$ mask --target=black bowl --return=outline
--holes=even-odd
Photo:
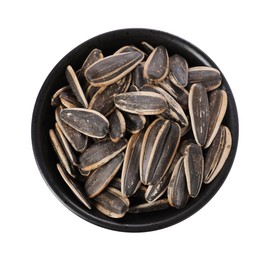
[[[54,125],[55,120],[54,115],[54,108],[50,105],[51,98],[55,91],[66,84],[65,71],[67,65],[71,65],[76,70],[81,67],[84,60],[93,48],[100,48],[106,57],[122,46],[131,44],[136,46],[140,45],[141,41],[146,41],[154,46],[163,45],[168,49],[170,55],[176,53],[182,55],[188,62],[190,67],[200,65],[211,66],[219,69],[213,61],[204,53],[194,45],[176,36],[160,31],[145,29],[124,29],[122,30],[112,31],[95,37],[81,44],[70,52],[55,66],[46,79],[41,89],[37,98],[33,113],[32,124],[32,144],[37,164],[44,179],[53,192],[67,208],[82,218],[92,223],[102,227],[114,230],[135,232],[156,230],[170,226],[184,220],[192,215],[200,209],[216,194],[228,175],[234,160],[236,152],[238,140],[238,118],[236,106],[231,90],[224,76],[221,87],[228,93],[228,107],[224,120],[224,124],[229,127],[233,140],[232,148],[229,156],[222,170],[210,185],[203,185],[201,191],[196,199],[190,199],[187,205],[184,209],[179,210],[172,208],[162,211],[137,215],[133,214],[126,214],[126,216],[120,219],[112,219],[103,215],[95,209],[89,210],[79,201],[64,182],[57,171],[56,166],[57,158],[50,142],[48,132]]]

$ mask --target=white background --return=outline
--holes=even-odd
[[[18,1],[1,1],[0,8],[0,88],[1,92],[0,105],[1,112],[0,139],[1,154],[0,201],[0,259],[144,259],[249,259],[273,259],[272,245],[273,221],[272,162],[272,116],[273,92],[272,79],[273,71],[272,8],[271,1],[203,1],[102,1]],[[221,69],[231,86],[238,108],[240,123],[240,136],[237,156],[229,176],[219,192],[205,207],[188,219],[171,227],[159,231],[144,233],[124,233],[107,230],[88,223],[75,215],[65,208],[47,187],[37,168],[32,151],[30,131],[32,110],[41,85],[55,64],[72,49],[84,41],[97,35],[112,30],[131,27],[139,27],[163,30],[188,40],[208,54]]]

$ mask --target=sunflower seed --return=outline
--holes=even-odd
[[[126,130],[130,133],[134,134],[140,132],[144,127],[146,123],[146,117],[143,115],[139,115],[126,112],[123,112],[124,117],[126,122]],[[131,85],[129,88],[129,92],[135,92],[140,90],[135,86],[135,85]]]
[[[61,129],[66,138],[75,150],[79,152],[83,152],[86,148],[88,143],[88,137],[82,134],[64,122],[60,117],[60,111],[63,109],[59,106],[58,106],[55,111],[55,118],[58,125]]]
[[[200,191],[203,179],[204,171],[204,161],[201,147],[197,144],[191,144],[189,145],[188,145],[184,154],[184,169],[186,177],[187,186],[188,192],[191,197],[196,198]]]
[[[168,53],[165,47],[163,46],[157,46],[149,56],[146,61],[144,65],[144,77],[153,81],[161,81],[165,79],[169,72],[169,60]]]
[[[148,80],[144,78],[143,73],[143,66],[139,65],[134,69],[132,76],[132,84],[138,87],[139,88],[141,88],[143,85],[148,83]]]
[[[222,80],[220,76],[219,77],[214,79],[202,82],[203,86],[205,87],[208,92],[218,88],[221,84],[221,80]]]
[[[157,119],[153,123],[152,122],[145,132],[143,139],[140,156],[140,174],[141,182],[146,185],[150,185],[153,178],[153,174],[159,161],[164,148],[164,144],[171,126],[171,122],[169,120]]]
[[[216,89],[211,92],[209,96],[209,109],[210,119],[208,129],[207,141],[204,147],[205,148],[209,147],[212,142],[218,131],[225,114],[227,107],[228,101],[227,97],[227,93],[223,90],[219,89]]]
[[[196,143],[194,139],[186,139],[182,141],[181,141],[177,151],[182,157],[184,156],[186,149],[188,145],[193,143],[197,144]]]
[[[102,166],[98,168],[93,172],[92,173],[87,180],[84,187],[86,193],[89,198],[92,198],[96,196],[103,191],[117,173],[121,166],[124,158],[124,154],[120,153],[112,159]]]
[[[55,124],[55,132],[60,142],[67,157],[71,164],[74,164],[72,165],[77,166],[77,158],[70,144],[65,137],[60,128],[58,124],[56,122]]]
[[[189,197],[186,180],[184,166],[184,157],[181,157],[177,162],[174,168],[170,182],[168,186],[167,194],[170,205],[178,209],[184,208],[188,201]]]
[[[60,142],[59,141],[56,135],[54,130],[52,129],[50,129],[49,132],[50,139],[53,147],[59,159],[61,164],[65,167],[66,171],[68,172],[71,177],[75,178],[75,174],[72,171],[69,162],[63,149]]]
[[[205,86],[207,91],[210,91],[217,88],[221,85],[221,80],[222,80],[220,72],[216,69],[211,67],[201,66],[195,66],[197,67],[193,67],[189,68],[188,73],[188,82],[191,83],[201,83]]]
[[[153,185],[149,185],[145,193],[145,198],[147,202],[153,202],[160,198],[165,191],[166,191],[173,172],[175,166],[177,162],[181,157],[181,154],[180,154],[177,149],[177,152],[168,170],[161,180],[157,184]]]
[[[74,182],[67,173],[65,169],[62,166],[62,165],[58,163],[57,166],[57,168],[60,174],[65,182],[69,187],[71,190],[82,203],[89,209],[91,209],[91,206],[87,198],[86,197],[80,190]]]
[[[66,123],[78,131],[88,136],[96,138],[102,138],[106,136],[106,135],[109,131],[109,123],[106,117],[104,116],[100,113],[94,110],[91,110],[83,108],[67,108],[62,110],[61,109],[60,115],[61,119]]]
[[[179,87],[184,88],[185,88],[188,83],[188,64],[186,60],[181,56],[177,54],[176,54],[170,57],[170,71],[169,75],[171,82]]]
[[[178,87],[171,82],[168,76],[163,81],[155,83],[158,85],[163,89],[169,93],[178,103],[184,109],[188,109],[188,91],[184,88],[182,88]]]
[[[205,159],[204,179],[204,183],[208,184],[209,183],[216,177],[221,170],[227,159],[231,149],[232,143],[232,139],[230,131],[226,126],[220,126],[220,127],[217,134],[209,148],[206,154]]]
[[[91,170],[87,171],[82,170],[78,165],[78,170],[81,176],[84,177],[84,179],[83,177],[84,183],[85,183],[88,177],[88,175],[89,177],[92,172]]]
[[[78,100],[76,98],[73,93],[66,92],[62,92],[59,97],[62,104],[67,108],[71,108],[82,107],[82,106]]]
[[[100,88],[92,98],[88,106],[89,109],[92,109],[97,111],[106,116],[110,115],[115,109],[114,96],[123,92],[127,91],[128,87],[129,87],[127,78],[132,74],[128,74],[128,75],[119,81],[109,86],[104,87]]]
[[[112,55],[104,58],[96,62],[86,69],[85,74],[88,81],[94,86],[98,86],[98,87],[111,85],[116,82],[122,78],[131,71],[143,60],[144,54],[135,50],[134,52],[129,52],[117,54]]]
[[[68,82],[74,94],[78,100],[82,105],[83,107],[87,108],[88,106],[88,104],[83,91],[81,87],[78,79],[72,67],[69,65],[66,70],[65,74]]]
[[[159,114],[165,111],[167,107],[167,103],[165,98],[161,94],[143,91],[139,92],[133,92],[123,93],[115,96],[115,99],[114,99],[116,107],[123,111],[135,114],[146,115],[154,115]]]
[[[128,143],[125,154],[124,161],[122,169],[121,178],[121,190],[122,194],[128,197],[135,193],[135,192],[138,188],[140,186],[139,165],[140,152],[143,138],[144,134],[143,132],[137,134],[133,134],[129,140]]]
[[[164,143],[164,148],[156,167],[152,174],[151,184],[157,184],[164,176],[168,170],[173,160],[179,145],[180,140],[181,130],[180,126],[176,123],[171,121],[171,125],[168,134]]]
[[[134,92],[139,91],[138,87],[135,85],[131,85],[128,90],[128,92]]]
[[[144,54],[143,51],[142,51],[136,47],[132,45],[127,45],[125,46],[124,46],[117,50],[114,54],[124,53],[129,52],[134,52],[136,51]]]
[[[81,69],[84,75],[84,71],[93,64],[97,61],[103,59],[104,56],[103,55],[102,51],[99,49],[96,48],[92,50],[87,57],[84,62],[81,68]]]
[[[109,187],[111,187],[115,188],[119,190],[121,190],[121,178],[117,177],[114,177],[109,184]]]
[[[126,129],[126,125],[124,117],[122,113],[117,109],[109,116],[108,120],[109,122],[109,135],[111,139],[113,142],[117,142],[125,135]]]
[[[97,168],[101,166],[106,163],[113,158],[123,150],[126,148],[127,143],[126,139],[122,138],[119,142],[114,143],[109,139],[104,139],[96,143],[94,143],[79,156],[79,165],[82,170],[92,170]]]
[[[109,217],[114,218],[120,218],[124,216],[129,209],[129,205],[130,203],[127,197],[123,196],[121,192],[118,190],[112,187],[111,187],[106,188],[106,189],[93,199],[93,204],[100,212]]]
[[[94,48],[89,54],[82,65],[81,69],[76,74],[83,90],[86,91],[90,85],[90,82],[86,79],[85,74],[86,69],[92,65],[92,64],[101,59],[104,57],[101,50]]]
[[[153,85],[144,85],[141,89],[141,91],[149,91],[154,92],[160,94],[165,97],[166,100],[168,105],[167,109],[161,114],[161,115],[167,119],[170,119],[180,124],[181,127],[187,126],[188,125],[188,121],[187,117],[184,112],[182,108],[176,101],[168,92],[161,88],[157,86]]]
[[[60,98],[59,98],[61,93],[64,92],[66,92],[70,90],[70,87],[69,86],[65,86],[57,90],[54,94],[51,99],[51,106],[57,106],[61,104]]]
[[[144,50],[148,55],[152,53],[154,49],[154,47],[148,43],[144,41],[142,41],[141,44]]]
[[[168,171],[158,183],[153,185],[149,185],[145,193],[145,200],[150,203],[155,201],[159,199],[165,192],[168,186],[168,184],[170,180],[171,176],[171,172]]]
[[[146,121],[146,117],[144,115],[130,114],[132,113],[123,112],[123,115],[125,119],[126,125],[126,130],[130,133],[135,134],[141,131],[145,126]]]
[[[151,202],[132,206],[129,208],[129,212],[132,213],[141,213],[157,211],[166,209],[170,207],[170,205],[168,201],[168,199],[160,199],[160,200],[150,203]]]
[[[207,93],[205,88],[202,84],[198,83],[192,85],[189,95],[189,110],[192,128],[195,139],[198,144],[202,146],[205,144],[207,136],[209,123],[209,103]]]
[[[85,95],[88,102],[90,103],[91,100],[98,90],[99,90],[101,89],[93,86],[91,86],[93,85],[89,83],[89,84],[86,90]]]

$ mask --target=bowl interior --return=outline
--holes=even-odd
[[[103,34],[93,38],[81,44],[70,52],[55,66],[46,79],[41,89],[37,98],[33,113],[32,124],[32,139],[33,149],[37,164],[44,179],[55,195],[59,198],[61,202],[73,212],[82,218],[94,224],[110,229],[121,231],[148,231],[160,229],[182,221],[196,212],[200,209],[214,196],[225,180],[230,170],[236,153],[238,138],[238,119],[236,105],[230,88],[224,76],[223,77],[221,88],[227,91],[228,97],[228,107],[223,124],[229,127],[233,140],[232,148],[229,157],[220,173],[211,184],[202,186],[200,193],[196,199],[190,199],[187,205],[184,209],[179,210],[172,208],[165,210],[156,212],[139,214],[126,214],[126,216],[120,219],[111,219],[103,215],[95,209],[89,210],[82,205],[66,185],[57,171],[56,167],[57,159],[49,139],[48,133],[49,129],[54,127],[55,120],[54,113],[54,108],[50,105],[51,98],[57,89],[67,84],[65,76],[65,69],[69,64],[76,70],[80,68],[83,62],[89,53],[93,48],[100,48],[105,56],[110,55],[122,46],[131,44],[141,48],[140,41],[146,41],[153,46],[164,45],[168,50],[170,55],[177,53],[184,57],[189,62],[189,67],[202,65],[215,67],[219,69],[213,61],[204,53],[199,49],[190,43],[173,35],[160,31],[145,29],[124,29]]]

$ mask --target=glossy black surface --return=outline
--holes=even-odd
[[[89,210],[75,197],[61,178],[56,168],[57,158],[50,143],[48,133],[49,129],[53,127],[55,121],[54,116],[54,109],[50,104],[51,98],[55,91],[66,84],[65,71],[67,65],[71,65],[76,70],[80,67],[87,56],[93,48],[100,48],[105,56],[109,55],[122,46],[131,44],[140,47],[141,41],[146,41],[154,46],[163,45],[168,49],[170,55],[177,53],[183,56],[188,62],[190,67],[200,65],[212,66],[219,69],[213,61],[204,53],[199,49],[190,43],[176,36],[160,31],[145,29],[124,29],[106,33],[93,38],[81,44],[70,52],[55,66],[46,79],[41,89],[37,98],[33,113],[32,124],[32,143],[35,158],[40,171],[45,181],[52,191],[63,204],[73,212],[82,218],[94,224],[113,230],[136,232],[157,230],[177,223],[189,217],[203,207],[217,192],[225,180],[231,168],[236,152],[238,140],[238,118],[236,106],[231,90],[226,80],[223,75],[223,82],[221,87],[227,91],[229,103],[224,121],[231,131],[233,143],[229,158],[226,162],[223,169],[212,183],[208,185],[203,185],[199,195],[196,199],[190,199],[187,205],[184,209],[178,210],[172,208],[161,211],[136,215],[132,214],[127,214],[124,218],[118,219],[110,219],[94,209]]]

